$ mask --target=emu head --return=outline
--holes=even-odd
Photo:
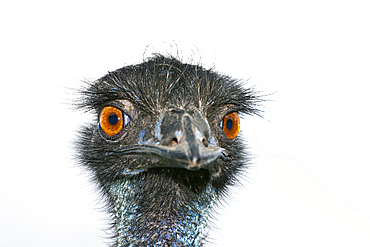
[[[81,129],[77,147],[80,164],[91,171],[109,205],[109,212],[112,214],[116,245],[151,246],[199,246],[202,242],[209,212],[214,202],[220,199],[229,185],[233,184],[241,171],[248,165],[242,141],[238,135],[240,124],[239,115],[248,114],[258,114],[258,98],[251,89],[243,87],[240,81],[201,67],[184,63],[172,57],[156,55],[140,64],[128,66],[115,71],[90,84],[80,92],[83,94],[78,106],[94,113],[95,121]]]

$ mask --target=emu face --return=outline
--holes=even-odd
[[[82,99],[78,106],[94,113],[97,121],[83,128],[77,145],[80,163],[91,171],[109,204],[109,210],[114,219],[115,239],[117,246],[199,246],[203,240],[209,212],[213,204],[226,190],[227,186],[233,184],[238,174],[246,164],[247,160],[242,143],[238,136],[240,125],[239,114],[258,114],[256,106],[258,99],[251,89],[244,89],[240,82],[196,65],[185,64],[173,58],[157,55],[141,64],[126,67],[110,73],[82,90]]]

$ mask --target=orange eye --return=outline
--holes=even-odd
[[[236,137],[239,131],[240,127],[240,120],[238,114],[235,112],[234,112],[226,115],[223,120],[222,125],[223,131],[228,139],[232,140],[233,139]]]
[[[126,120],[126,124],[128,123],[129,119],[126,115],[122,114],[122,111],[115,107],[109,106],[105,106],[107,107],[104,107],[100,114],[100,124],[101,128],[105,133],[106,134],[110,136],[113,136],[117,134],[123,129],[125,120]]]

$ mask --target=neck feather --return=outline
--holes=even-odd
[[[175,180],[164,175],[160,176],[158,173],[157,176],[145,176],[127,177],[117,180],[110,185],[108,191],[112,201],[118,240],[117,246],[121,247],[126,246],[200,246],[204,237],[209,213],[216,198],[216,194],[209,181],[196,189],[191,189]]]

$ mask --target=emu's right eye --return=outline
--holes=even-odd
[[[126,115],[119,109],[115,107],[109,106],[105,106],[107,107],[104,107],[100,114],[100,126],[106,135],[111,136],[117,135],[129,122],[130,118]]]

